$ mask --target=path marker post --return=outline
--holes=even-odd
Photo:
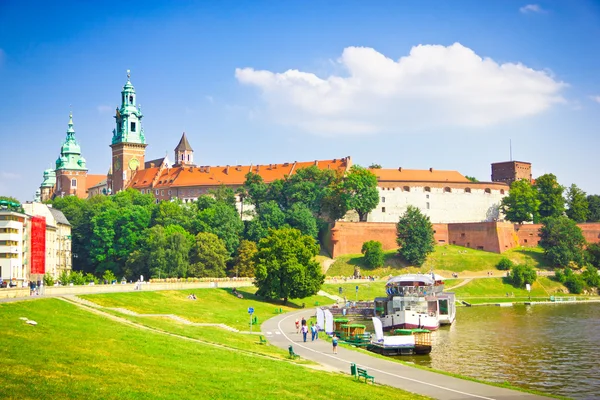
[[[254,310],[254,308],[249,306],[248,311],[250,318],[250,332],[252,332],[252,318]]]

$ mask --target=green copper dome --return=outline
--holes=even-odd
[[[87,171],[85,159],[81,155],[81,150],[79,145],[76,140],[73,125],[72,113],[70,113],[66,139],[61,148],[61,153],[56,162],[56,170],[85,170]]]
[[[116,129],[113,130],[112,144],[125,143],[133,143],[146,144],[144,132],[141,121],[143,117],[141,109],[141,105],[137,104],[136,93],[134,88],[130,81],[130,72],[128,69],[127,74],[127,81],[121,93],[121,106],[117,107],[115,116],[116,122]]]
[[[44,178],[43,183],[42,181],[41,187],[54,187],[56,183],[56,175],[54,170],[52,169],[46,169],[43,174]]]

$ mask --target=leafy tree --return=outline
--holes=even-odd
[[[108,284],[111,284],[113,280],[116,280],[116,276],[114,274],[111,270],[106,270],[102,276],[103,281]]]
[[[268,235],[269,229],[279,229],[285,225],[286,215],[275,201],[268,201],[258,205],[255,210],[256,213],[254,218],[247,222],[246,231],[246,239],[257,242]]]
[[[152,218],[152,225],[160,225],[164,227],[171,225],[178,225],[187,230],[191,230],[191,221],[193,220],[194,212],[194,206],[189,206],[185,204],[179,199],[175,199],[174,201],[162,201],[154,208]]]
[[[570,268],[567,267],[562,270],[557,270],[555,276],[557,280],[558,280],[566,286],[570,293],[577,294],[582,293],[585,283],[583,275],[574,274]]]
[[[498,263],[495,267],[499,270],[507,271],[512,269],[515,265],[511,260],[505,257],[503,257]]]
[[[383,167],[380,164],[374,163],[370,165],[369,165],[368,169],[380,169]]]
[[[188,276],[201,277],[226,277],[226,264],[229,258],[229,253],[223,241],[214,234],[206,232],[201,232],[196,235],[191,252],[189,272]]]
[[[543,249],[548,260],[555,266],[567,266],[571,261],[580,266],[583,262],[583,253],[586,242],[581,230],[574,221],[564,216],[556,218],[548,218],[544,220],[542,228],[540,230],[540,240],[539,244]]]
[[[236,207],[236,193],[231,188],[221,184],[220,186],[214,189],[209,190],[209,195],[213,196],[217,202],[222,202],[229,205],[235,209]]]
[[[531,266],[525,265],[515,265],[512,269],[510,274],[510,278],[513,285],[518,288],[524,288],[526,284],[533,284],[537,278],[536,272]]]
[[[586,197],[586,193],[580,189],[573,183],[569,188],[567,192],[567,208],[566,212],[567,216],[576,222],[580,223],[586,221],[589,213],[589,208],[588,201]]]
[[[540,218],[557,217],[561,216],[564,212],[565,200],[563,197],[564,187],[558,184],[556,176],[553,174],[545,174],[536,179],[534,187],[537,192],[537,196],[540,203],[538,210]]]
[[[257,246],[255,242],[250,241],[246,240],[242,240],[239,246],[237,251],[237,255],[235,259],[234,266],[235,276],[244,277],[253,277],[255,269],[255,256],[257,252]]]
[[[54,279],[50,273],[46,273],[43,278],[44,285],[47,286],[53,286],[55,282]]]
[[[508,221],[519,223],[533,221],[537,219],[540,202],[537,197],[537,193],[531,185],[529,181],[522,179],[512,182],[509,194],[502,199],[500,208]]]
[[[588,213],[587,222],[600,222],[600,195],[587,195],[588,207]]]
[[[342,189],[345,195],[344,197],[348,209],[355,210],[358,214],[360,221],[366,221],[368,213],[376,207],[379,203],[379,193],[377,189],[377,178],[374,173],[358,165],[354,165],[350,169],[349,173],[343,178],[342,185]]]
[[[199,211],[194,220],[195,232],[208,232],[216,235],[223,240],[230,255],[233,254],[239,245],[240,237],[244,229],[244,224],[237,212],[234,206],[224,201],[217,200],[211,201],[206,199],[207,196],[199,196],[200,203],[205,203],[204,208]]]
[[[7,201],[19,204],[21,204],[21,202],[17,199],[15,197],[9,196],[0,196],[0,201]]]
[[[469,181],[474,182],[478,182],[480,181],[476,178],[475,177],[466,175],[465,178],[467,178]]]
[[[406,212],[401,216],[397,226],[397,242],[400,247],[399,254],[405,258],[408,262],[417,266],[421,266],[425,261],[428,254],[434,251],[435,244],[433,227],[428,216],[423,215],[420,210],[416,207],[409,205]]]
[[[586,260],[593,266],[597,268],[600,268],[600,243],[595,243],[588,245],[588,246],[586,250]]]
[[[383,266],[384,262],[384,254],[381,242],[372,240],[363,243],[362,247],[361,252],[364,256],[364,261],[367,266],[371,268],[375,268]]]
[[[282,299],[285,305],[289,299],[302,298],[317,294],[325,280],[320,266],[313,258],[318,254],[319,246],[311,236],[303,235],[299,230],[291,228],[284,228],[270,231],[268,236],[260,240],[256,257],[255,280],[254,284],[258,289],[256,294],[271,299]]]
[[[587,265],[585,271],[582,272],[581,276],[585,283],[590,287],[595,287],[600,288],[600,276],[598,273],[598,269],[592,266]]]
[[[244,190],[246,194],[246,198],[249,202],[249,203],[254,205],[255,207],[265,201],[266,201],[267,197],[268,185],[266,184],[261,176],[253,172],[249,172],[246,176],[246,179],[244,183]]]
[[[294,203],[291,208],[286,211],[285,218],[286,223],[291,227],[300,230],[302,234],[310,236],[316,239],[319,231],[317,225],[317,221],[309,208],[302,203]]]

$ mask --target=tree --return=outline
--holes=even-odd
[[[215,234],[224,242],[229,253],[229,255],[233,254],[239,245],[240,237],[244,229],[244,224],[237,212],[234,206],[227,202],[218,200],[209,201],[205,198],[210,196],[201,196],[200,202],[206,201],[206,207],[200,210],[196,216],[193,223],[196,232],[209,232]]]
[[[593,266],[597,268],[600,268],[600,243],[592,243],[587,247],[586,252],[586,260]]]
[[[589,211],[589,207],[585,192],[580,189],[573,183],[569,188],[567,192],[567,201],[566,199],[567,208],[566,212],[567,216],[576,222],[580,223],[586,221],[588,216]]]
[[[194,207],[183,203],[180,199],[176,199],[173,201],[161,201],[156,207],[153,212],[152,221],[152,225],[160,225],[164,227],[171,225],[178,225],[189,231],[191,227],[191,222],[193,218],[195,209]]]
[[[226,263],[229,258],[229,253],[226,248],[225,243],[214,234],[206,232],[201,232],[196,235],[194,244],[191,250],[190,265],[188,275],[196,277],[226,277]]]
[[[588,213],[587,222],[600,222],[600,195],[587,195],[588,207]]]
[[[361,252],[364,256],[364,261],[367,266],[371,268],[375,268],[383,266],[384,262],[384,254],[381,242],[372,240],[363,243],[362,247]]]
[[[582,272],[581,276],[585,283],[590,287],[595,287],[600,288],[600,276],[598,273],[598,269],[592,266],[587,265],[585,271]]]
[[[537,219],[539,206],[540,203],[537,197],[537,193],[528,180],[522,179],[512,182],[509,194],[502,199],[500,209],[508,221],[519,223],[533,221]]]
[[[236,207],[236,196],[235,192],[231,188],[222,184],[214,189],[209,190],[208,194],[213,196],[217,202],[222,202],[229,205],[235,209]]]
[[[540,240],[539,245],[542,247],[547,258],[554,266],[567,266],[571,261],[581,266],[583,262],[584,248],[586,242],[581,230],[574,221],[564,216],[556,218],[548,218],[544,220],[543,225],[540,230]]]
[[[433,227],[428,216],[423,215],[420,210],[416,207],[409,205],[406,212],[401,216],[397,226],[397,242],[400,247],[399,254],[405,258],[408,262],[417,266],[421,266],[425,261],[428,254],[434,251],[435,244]]]
[[[269,229],[279,229],[285,225],[286,215],[275,201],[268,201],[258,205],[255,210],[255,217],[251,220],[247,222],[245,235],[247,239],[256,242],[268,235]]]
[[[268,236],[260,240],[256,256],[255,279],[254,285],[258,288],[257,294],[269,299],[282,299],[285,305],[289,299],[302,298],[317,294],[325,280],[320,265],[313,259],[318,253],[319,247],[313,237],[302,235],[299,230],[291,228],[284,228],[270,231]]]
[[[466,175],[465,178],[467,178],[469,181],[474,182],[478,182],[480,181],[476,178],[475,177]]]
[[[537,192],[537,196],[540,203],[538,210],[540,218],[557,217],[561,216],[563,214],[564,210],[565,201],[563,197],[564,187],[558,184],[556,176],[553,174],[545,174],[536,179],[534,187]]]
[[[9,196],[0,196],[0,201],[6,201],[18,204],[21,204],[21,202],[17,199],[15,197]]]
[[[514,266],[515,264],[509,259],[505,257],[503,257],[498,263],[496,266],[497,269],[500,270],[506,271],[511,270]]]
[[[555,274],[556,279],[558,280],[566,286],[570,293],[576,294],[580,294],[583,290],[585,282],[583,276],[583,274],[581,275],[574,274],[570,268],[566,267],[565,266],[564,270],[557,270]]]
[[[369,165],[368,169],[380,169],[383,167],[380,164],[374,163],[370,165]]]
[[[250,241],[246,240],[242,240],[238,248],[237,253],[234,264],[235,276],[244,277],[254,277],[255,271],[255,258],[257,251],[257,246],[255,242]]]
[[[343,178],[342,184],[342,188],[345,195],[345,199],[348,209],[355,210],[358,214],[360,221],[366,221],[367,214],[379,204],[379,193],[377,189],[377,178],[374,173],[358,165],[355,165],[350,168],[350,172]]]
[[[250,171],[245,177],[246,177],[244,184],[245,191],[248,202],[256,207],[259,203],[260,204],[266,200],[266,198],[268,187],[264,182],[263,178],[259,175]]]
[[[518,288],[524,288],[526,284],[533,284],[537,278],[537,274],[535,270],[531,266],[525,265],[517,265],[512,268],[510,275],[510,278],[513,285]]]
[[[310,236],[316,239],[319,232],[316,219],[309,208],[302,203],[294,203],[291,208],[286,211],[285,218],[286,223],[291,227],[300,230],[302,234]]]

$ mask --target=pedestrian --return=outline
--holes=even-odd
[[[338,343],[338,339],[334,332],[332,338],[333,354],[337,354]]]
[[[295,322],[296,332],[297,333],[299,333],[300,329],[300,323],[298,319],[296,318]]]
[[[318,340],[319,326],[317,322],[315,325],[315,339]]]
[[[301,325],[304,326],[306,326],[307,323],[305,318],[303,316],[301,320]]]
[[[316,328],[314,324],[315,323],[311,323],[311,341],[314,341],[316,336]]]
[[[307,341],[307,337],[308,329],[307,325],[302,325],[302,327],[303,341],[305,342]]]

